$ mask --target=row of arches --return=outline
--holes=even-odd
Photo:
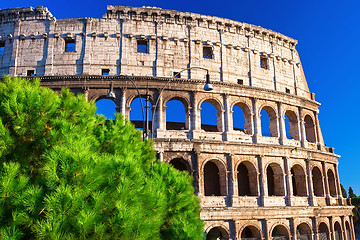
[[[190,104],[186,99],[179,97],[172,97],[167,99],[163,107],[164,115],[163,119],[166,130],[190,130],[191,108]],[[300,125],[303,121],[306,141],[316,143],[316,138],[315,119],[310,114],[306,114],[301,120],[297,113],[292,110],[285,110],[282,114],[284,125],[285,137],[289,139],[300,140],[300,135],[301,129]],[[199,106],[201,123],[199,127],[203,130],[209,132],[221,132],[225,131],[223,112],[223,108],[220,102],[214,99],[204,99]],[[228,131],[236,131],[251,135],[255,133],[255,127],[252,108],[247,103],[241,102],[236,102],[230,108],[230,117],[232,120],[231,124],[228,124]],[[260,107],[258,114],[258,121],[259,121],[257,134],[267,137],[279,137],[280,135],[278,111],[271,106],[264,105]],[[98,109],[97,113],[103,114],[108,118],[112,118],[117,111],[115,103],[109,99],[100,99],[95,103]],[[134,122],[142,121],[140,98],[135,96],[130,103],[130,108],[129,119]],[[149,119],[152,120],[152,102],[150,98],[148,105],[149,105]],[[144,108],[145,106],[145,98],[141,98]]]
[[[220,161],[214,159],[206,162],[203,168],[203,174],[204,196],[227,196],[227,189],[226,166]],[[243,161],[236,166],[237,192],[236,190],[238,196],[259,196],[259,185],[258,181],[259,173],[254,164],[249,161]],[[285,176],[283,168],[277,163],[270,163],[265,168],[267,191],[267,196],[286,196],[286,191]],[[329,186],[329,192],[332,197],[338,197],[335,176],[332,169],[327,169],[326,179],[324,177],[322,172],[319,167],[315,166],[311,170],[311,178],[313,193],[315,197],[324,197],[325,191],[323,181],[326,180]],[[307,174],[303,167],[299,164],[294,164],[290,169],[292,192],[292,196],[308,197]],[[187,171],[192,174],[191,168],[188,162],[181,158],[173,158],[170,162],[176,169],[183,171]]]
[[[296,235],[296,239],[303,240],[309,240],[313,239],[326,240],[334,239],[335,240],[353,240],[352,231],[349,222],[345,220],[345,230],[343,231],[340,223],[337,220],[334,224],[334,230],[333,228],[334,237],[332,238],[330,232],[328,225],[324,222],[320,222],[316,230],[317,234],[313,232],[312,228],[309,224],[305,222],[298,224],[296,228],[295,233],[291,233],[288,227],[280,224],[276,225],[270,230],[269,235],[269,239],[280,240],[288,240],[292,235]],[[262,231],[257,227],[252,225],[248,225],[240,230],[239,234],[237,239],[246,240],[257,240],[264,239]],[[215,226],[208,231],[206,235],[206,240],[226,240],[230,239],[230,231],[222,226]],[[318,236],[315,239],[315,234]]]

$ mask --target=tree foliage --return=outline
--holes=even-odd
[[[117,115],[115,121],[106,122],[103,116],[95,115],[96,108],[93,103],[88,103],[82,95],[75,96],[66,89],[57,94],[51,90],[40,86],[40,80],[26,80],[18,78],[5,77],[0,86],[0,239],[203,239],[203,224],[199,219],[200,210],[198,198],[193,194],[192,181],[189,175],[176,170],[167,164],[157,162],[150,141],[141,141],[141,133],[134,129],[133,125]]]
[[[348,192],[349,198],[353,198],[356,197],[356,196],[353,191],[352,187],[349,187]]]
[[[347,193],[345,189],[342,184],[340,184],[342,195],[343,198],[347,198]]]

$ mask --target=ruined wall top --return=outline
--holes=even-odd
[[[48,7],[39,6],[35,8],[33,7],[23,7],[19,8],[3,9],[0,10],[0,24],[3,23],[16,22],[20,20],[22,21],[43,20],[55,20],[55,19],[51,13],[47,8]]]
[[[149,6],[139,7],[117,6],[107,5],[107,11],[103,16],[104,19],[116,19],[142,21],[160,21],[164,23],[183,24],[187,25],[205,27],[213,29],[223,30],[232,33],[242,33],[246,35],[253,35],[256,37],[261,37],[268,38],[273,41],[275,40],[282,45],[289,45],[289,47],[295,47],[298,41],[282,34],[259,26],[219,17],[179,11],[163,9],[156,7],[147,7]]]

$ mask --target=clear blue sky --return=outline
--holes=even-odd
[[[54,0],[50,1],[40,0],[1,0],[0,9],[27,6],[46,6],[56,18],[102,17],[106,10],[106,5],[140,6],[155,6],[168,9],[198,13],[223,17],[260,26],[282,33],[299,41],[297,46],[301,59],[310,90],[316,94],[316,100],[321,103],[319,118],[323,135],[327,146],[334,147],[337,154],[341,155],[339,167],[340,179],[345,188],[352,186],[356,194],[360,196],[360,167],[358,153],[360,149],[360,130],[359,125],[360,111],[357,107],[360,85],[359,71],[360,67],[360,30],[357,25],[360,21],[360,1],[354,0],[346,0],[342,1],[334,0],[311,0],[294,1],[277,0],[273,1],[267,0],[224,0],[220,1],[208,0],[195,1],[191,0],[173,1],[168,0],[154,1],[132,0],[123,1],[81,0],[72,1],[68,0]]]

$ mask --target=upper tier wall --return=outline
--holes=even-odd
[[[110,76],[119,74],[144,76],[169,77],[183,69],[195,66],[199,66],[209,69],[212,80],[236,83],[294,94],[309,99],[313,97],[309,92],[298,54],[295,48],[297,41],[278,33],[257,26],[221,18],[149,7],[141,8],[113,6],[108,6],[108,10],[102,19],[87,18],[83,19],[62,19],[56,20],[45,7],[30,8],[21,8],[0,10],[0,39],[4,52],[0,57],[0,75],[7,74],[22,76],[26,75],[30,69],[40,76],[63,75],[100,75],[103,69],[110,69]],[[181,78],[198,79],[204,79],[204,70],[195,69],[181,74]],[[148,49],[146,53],[137,52],[137,44],[139,39],[146,40]],[[75,41],[75,51],[66,52],[65,47],[65,42],[72,39]],[[204,47],[211,47],[212,55],[210,59],[204,58],[203,53]],[[266,66],[261,66],[260,59],[266,62]]]

